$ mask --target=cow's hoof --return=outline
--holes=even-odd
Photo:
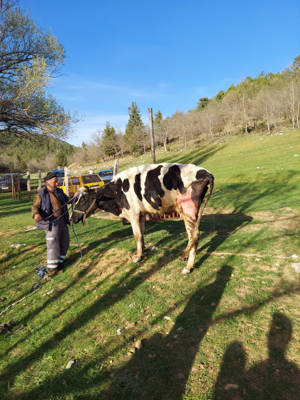
[[[135,263],[139,263],[138,262],[142,261],[142,257],[137,257],[133,259],[134,264]]]
[[[185,268],[182,270],[182,274],[186,275],[187,274],[191,273],[191,270],[187,268]]]

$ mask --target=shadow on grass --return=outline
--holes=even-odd
[[[227,145],[222,145],[210,144],[212,145],[207,145],[203,147],[203,149],[195,151],[196,150],[186,151],[182,154],[172,154],[172,162],[185,163],[192,163],[199,166],[205,162],[208,159],[219,151],[223,150]],[[170,157],[167,153],[159,155],[159,162],[170,162]]]
[[[101,393],[101,399],[163,399],[170,399],[174,400],[181,399],[184,393],[187,380],[200,344],[211,324],[212,316],[218,305],[232,272],[232,267],[224,266],[218,272],[214,282],[195,291],[188,302],[184,310],[177,319],[172,329],[168,335],[155,334],[143,344],[142,349],[138,351],[126,365],[117,372],[109,389]]]
[[[8,365],[8,366],[0,376],[0,381],[9,381],[13,383],[18,374],[30,367],[34,363],[43,357],[44,353],[55,348],[61,341],[73,332],[85,326],[88,322],[120,300],[128,295],[128,291],[132,291],[158,270],[156,265],[139,273],[135,273],[139,269],[139,265],[136,265],[122,278],[116,283],[111,286],[110,290],[99,299],[95,301],[83,311],[79,313],[74,320],[55,333],[27,356],[23,357],[19,360]],[[105,244],[106,248],[110,248],[111,244],[128,234],[129,229],[124,229],[119,232],[113,232],[102,240],[96,241],[89,245],[88,249],[95,248],[101,241],[101,245]],[[27,322],[31,316],[36,318],[37,312],[32,312],[30,317],[26,317],[18,323]],[[38,312],[45,311],[47,306],[43,305],[38,309]],[[87,271],[81,273],[82,278]],[[46,304],[52,303],[51,298]],[[65,292],[64,289],[58,296]]]
[[[192,296],[184,312],[178,317],[174,329],[166,338],[161,335],[156,335],[148,341],[147,352],[155,351],[163,356],[151,360],[153,370],[162,370],[172,368],[170,373],[173,377],[174,382],[172,395],[174,399],[180,398],[188,378],[192,363],[197,353],[199,345],[211,323],[211,318],[220,300],[231,273],[231,267],[225,266],[217,275],[216,281],[206,287],[200,287]],[[106,309],[127,296],[128,292],[136,289],[138,285],[146,280],[163,266],[167,255],[162,251],[157,261],[149,269],[139,272],[139,266],[135,266],[125,277],[111,287],[108,293],[88,307],[77,316],[76,320],[66,326],[56,333],[28,356],[9,366],[0,379],[8,379],[12,383],[17,375],[41,358],[45,351],[51,350],[56,347],[56,343],[62,340],[74,331],[84,326],[89,320],[94,318]],[[156,232],[161,228],[176,232],[172,235],[167,235],[159,241],[159,247],[168,246],[168,263],[177,259],[183,245],[182,241],[178,240],[178,232],[185,231],[182,222],[167,221],[149,224],[149,232]],[[70,393],[63,383],[66,378],[70,379],[70,372],[67,371],[45,382],[31,392],[24,394],[21,398],[43,397],[46,387],[48,395],[58,395]],[[120,231],[114,232],[101,239],[89,243],[88,250],[97,247],[100,243],[102,251],[110,247],[112,242],[121,241],[126,237],[131,237],[131,228],[124,228]],[[119,389],[123,387],[123,375],[131,375],[131,369],[136,370],[143,369],[142,365],[150,360],[144,349],[134,357],[125,370],[120,371],[120,377],[117,381]],[[240,214],[238,218],[233,218],[235,222],[226,226],[226,235],[216,234],[217,239],[213,243],[214,248],[221,244],[232,232],[251,219]],[[73,388],[75,393],[77,385],[81,385],[85,371],[81,370],[74,377],[74,372],[71,372]],[[168,386],[169,373],[165,375],[155,375],[160,387]],[[169,354],[173,345],[182,349],[174,359],[168,361]],[[152,398],[152,383],[147,387],[148,391],[145,395],[145,387],[141,386],[146,399]],[[118,386],[114,383],[105,395],[109,398],[114,398],[114,388]],[[84,383],[87,389],[96,385],[99,378],[97,373],[97,379]],[[182,325],[186,327],[180,334],[180,339],[174,341],[173,337]],[[209,235],[214,228],[209,224],[205,224]],[[128,390],[135,389],[136,383],[132,382],[132,386]],[[77,300],[83,301],[84,296]],[[96,365],[103,361],[97,360]],[[149,378],[144,377],[143,382]]]
[[[298,400],[300,391],[300,371],[296,364],[286,359],[285,355],[288,344],[292,336],[292,325],[290,319],[286,317],[283,313],[274,313],[268,337],[269,358],[266,360],[253,366],[247,371],[245,367],[247,356],[241,342],[233,342],[227,347],[220,370],[215,387],[214,399],[217,400],[245,399],[243,400],[262,399],[267,400],[271,399],[278,400]]]
[[[209,205],[217,209],[233,209],[235,214],[236,212],[246,213],[252,210],[271,210],[278,209],[289,206],[290,207],[297,207],[299,199],[299,184],[294,181],[290,182],[298,173],[297,171],[287,171],[281,181],[280,175],[270,176],[267,180],[249,181],[243,181],[244,177],[236,176],[231,179],[236,183],[227,183],[217,186],[217,177],[215,177],[215,191]]]
[[[213,323],[212,316],[218,305],[231,275],[231,267],[227,265],[219,270],[215,280],[212,284],[198,288],[190,298],[184,311],[176,320],[174,327],[167,336],[153,335],[125,366],[116,371],[111,384],[105,392],[101,393],[101,399],[131,399],[135,398],[154,399],[162,399],[169,398],[173,400],[182,399],[193,362],[198,351],[199,346],[209,327]],[[66,337],[84,326],[91,320],[117,302],[127,297],[128,291],[132,291],[162,267],[165,252],[157,262],[148,269],[138,272],[139,267],[135,266],[116,283],[112,285],[109,291],[77,315],[76,319],[69,323],[51,336],[29,354],[9,364],[1,376],[0,380],[7,380],[12,385],[17,376],[40,360],[46,352],[53,350]],[[109,383],[110,378],[103,371],[95,372],[94,377],[88,379],[84,378],[84,370],[89,367],[84,366],[73,371],[65,371],[53,377],[46,379],[37,387],[19,396],[19,398],[46,398],[65,395],[79,391],[84,387],[85,393],[105,380]],[[200,250],[207,249],[207,253],[197,262],[196,266],[200,267],[207,257],[235,231],[244,224],[250,222],[251,218],[239,212],[238,208],[234,218],[226,214],[203,218],[202,230],[204,226],[203,239],[215,229],[216,235]],[[121,241],[132,235],[130,227],[93,241],[88,244],[89,251],[100,245],[101,250],[108,248],[117,241]],[[168,262],[175,260],[182,247],[182,243],[178,238],[177,232],[184,232],[183,226],[176,225],[176,229],[171,240],[168,235],[158,241],[160,247],[172,245],[172,251],[168,250]],[[161,223],[165,229],[169,229],[173,232],[174,223],[170,221]],[[146,228],[146,232],[157,232],[158,223]],[[263,299],[257,306],[251,308],[251,312],[260,307],[267,301]],[[92,364],[97,367],[103,360],[103,355]],[[64,383],[65,378],[72,383],[66,387]],[[79,398],[93,398],[89,395],[83,395]]]

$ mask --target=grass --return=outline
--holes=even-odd
[[[238,398],[253,399],[263,392],[266,398],[296,399],[300,384],[299,319],[299,276],[291,266],[294,253],[299,257],[299,201],[300,183],[299,162],[300,152],[299,131],[290,131],[281,136],[253,136],[229,139],[224,143],[207,146],[198,150],[158,153],[158,162],[168,161],[191,162],[202,165],[212,171],[216,178],[215,191],[202,222],[195,271],[186,277],[179,273],[185,264],[179,259],[187,241],[182,221],[150,222],[146,227],[147,258],[137,266],[131,262],[136,247],[130,227],[114,220],[90,218],[86,227],[75,226],[84,254],[82,262],[78,265],[79,255],[73,237],[65,272],[43,285],[41,289],[0,316],[0,323],[9,325],[0,334],[0,399],[176,399],[193,400]],[[8,194],[0,195],[0,264],[0,311],[27,294],[34,279],[34,268],[45,263],[45,242],[42,231],[28,229],[32,224],[30,205],[23,193],[22,201],[12,200]],[[70,360],[75,361],[71,368],[65,369]],[[120,163],[120,169],[133,165]],[[151,162],[144,155],[143,162]],[[10,246],[20,244],[18,248]]]

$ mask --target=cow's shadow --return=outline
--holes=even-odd
[[[167,335],[155,334],[143,343],[142,348],[135,353],[127,364],[118,369],[113,371],[114,375],[112,382],[104,392],[98,393],[101,399],[135,399],[139,398],[148,399],[164,399],[169,398],[173,400],[182,399],[192,366],[199,349],[202,340],[205,336],[211,324],[213,314],[218,306],[226,286],[231,276],[232,268],[225,264],[217,273],[214,281],[206,285],[200,284],[188,300],[185,309],[177,318],[171,331]],[[98,300],[77,319],[75,324],[64,328],[59,337],[61,337],[84,324],[104,309],[125,296],[129,289],[133,291],[136,287],[164,266],[164,261],[167,253],[167,261],[177,260],[179,254],[184,246],[183,240],[178,240],[178,232],[185,232],[183,222],[166,221],[148,225],[148,233],[158,229],[171,230],[171,235],[175,224],[177,230],[173,236],[171,249],[163,250],[170,244],[168,234],[161,238],[158,244],[165,246],[155,259],[146,270],[141,269],[137,276],[131,275],[140,270],[138,265],[127,273],[129,281],[125,288],[121,282],[102,298]],[[243,224],[247,224],[251,219],[245,215],[240,214],[232,219],[235,221],[229,224],[228,215],[218,216],[212,227],[212,216],[207,216],[203,220],[202,233],[205,237],[210,234],[211,238],[208,244],[208,249],[216,248]],[[97,369],[97,365],[102,365],[103,354],[90,364],[82,366],[70,376],[68,371],[44,382],[41,386],[30,392],[24,393],[24,398],[30,398],[46,388],[48,394],[54,395],[66,393],[71,393],[62,385],[58,384],[68,377],[72,384],[72,393],[80,389],[85,371],[89,368]],[[100,238],[88,244],[94,248],[99,243],[106,248],[111,247],[115,240],[122,240],[132,233],[129,226],[120,231],[116,229],[104,238]],[[86,383],[87,387],[96,387],[108,378],[109,370],[100,370]],[[29,364],[34,354],[21,365]],[[36,350],[35,354],[40,354],[47,343],[42,348]],[[203,259],[202,256],[197,264],[198,268]],[[111,296],[118,291],[118,298]],[[128,280],[124,278],[123,283]]]
[[[199,287],[191,297],[182,313],[178,316],[172,329],[168,335],[156,334],[146,341],[143,346],[131,359],[126,365],[117,371],[109,388],[100,395],[102,399],[136,399],[141,398],[146,399],[166,399],[179,400],[183,398],[188,378],[200,344],[211,324],[212,316],[220,301],[226,286],[230,279],[232,268],[226,264],[218,272],[214,282],[204,287]],[[200,250],[205,250],[205,254],[196,262],[196,267],[200,267],[210,254],[234,232],[242,226],[249,223],[253,218],[240,213],[233,214],[208,215],[203,218],[202,231],[202,239],[208,236],[212,236],[205,246],[200,247]],[[163,229],[172,230],[174,221],[163,222]],[[161,239],[159,246],[167,243],[169,239]],[[157,223],[150,226],[150,231],[157,229]],[[181,232],[186,231],[182,225]]]
[[[176,400],[182,399],[190,372],[201,342],[208,330],[214,313],[222,297],[225,288],[230,279],[232,268],[225,265],[218,272],[214,282],[196,290],[188,302],[183,312],[178,316],[174,325],[168,335],[156,334],[144,342],[142,347],[125,366],[117,371],[109,388],[101,394],[101,399],[169,399]]]

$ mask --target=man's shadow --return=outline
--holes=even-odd
[[[269,358],[246,371],[245,372],[246,355],[242,345],[238,342],[234,342],[229,345],[224,355],[223,361],[215,387],[214,400],[238,399],[249,400],[298,400],[300,397],[300,371],[297,365],[285,357],[288,344],[292,336],[292,325],[290,319],[281,313],[275,313],[273,316],[268,339]]]
[[[179,400],[183,398],[188,378],[201,342],[210,327],[212,316],[218,306],[233,269],[229,266],[225,266],[218,271],[214,282],[197,290],[189,300],[183,312],[178,316],[174,325],[168,335],[156,334],[144,342],[142,348],[136,352],[130,361],[122,368],[116,372],[112,383],[106,391],[101,393],[101,399],[157,399],[166,399]]]

